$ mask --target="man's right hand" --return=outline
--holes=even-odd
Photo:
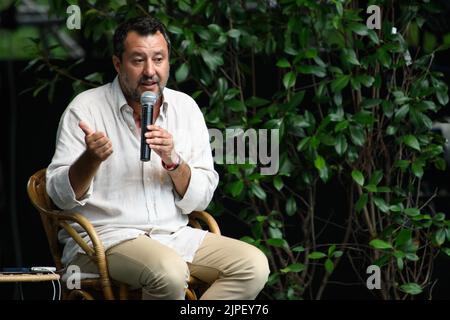
[[[79,126],[83,131],[85,133],[86,153],[87,156],[95,161],[102,162],[106,160],[113,152],[112,144],[110,140],[105,133],[101,132],[96,132],[91,129],[86,122],[80,120]]]

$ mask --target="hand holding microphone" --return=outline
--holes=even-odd
[[[151,152],[150,146],[146,142],[146,133],[148,132],[148,128],[153,122],[153,109],[155,104],[158,99],[158,95],[150,91],[146,91],[142,93],[140,101],[142,107],[141,118],[141,148],[140,157],[141,161],[145,161],[145,162],[150,160]]]

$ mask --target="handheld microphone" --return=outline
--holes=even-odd
[[[140,160],[145,162],[150,160],[151,150],[146,142],[145,133],[148,132],[147,126],[153,124],[153,108],[158,98],[158,95],[150,91],[146,91],[142,93],[140,100],[142,108],[141,119],[141,145]]]

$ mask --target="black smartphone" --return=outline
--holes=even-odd
[[[31,268],[23,267],[3,267],[5,268],[0,268],[0,273],[5,274],[14,274],[31,273],[36,273],[36,272],[31,270]]]

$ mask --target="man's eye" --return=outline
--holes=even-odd
[[[141,59],[135,59],[134,62],[137,63],[141,63],[145,60]]]
[[[157,63],[161,63],[163,60],[163,58],[157,58],[153,60]]]

